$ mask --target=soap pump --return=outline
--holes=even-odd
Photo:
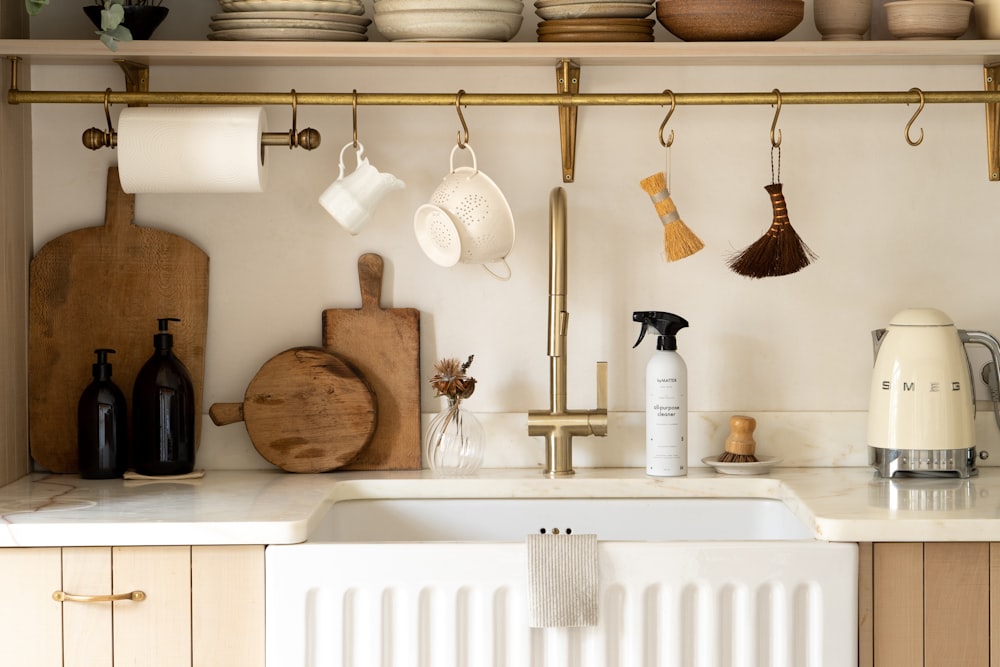
[[[684,360],[677,352],[676,333],[689,325],[685,319],[675,314],[659,311],[638,311],[633,313],[633,320],[643,325],[634,347],[638,347],[650,326],[658,332],[657,351],[647,364],[645,378],[646,420],[646,473],[651,476],[682,476],[687,474],[687,369]]]
[[[133,462],[136,472],[145,475],[178,475],[193,472],[195,453],[195,405],[193,384],[187,368],[173,353],[173,335],[168,332],[169,322],[180,322],[178,318],[159,318],[158,333],[154,335],[154,353],[138,372],[133,389]]]
[[[128,463],[127,428],[127,409],[125,395],[112,380],[112,366],[108,361],[108,355],[116,352],[112,349],[102,348],[94,350],[98,361],[92,365],[93,380],[82,393],[78,405],[78,466],[81,477],[88,479],[105,479],[122,477]]]

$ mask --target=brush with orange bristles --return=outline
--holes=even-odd
[[[675,261],[690,256],[704,248],[704,244],[701,240],[682,220],[670,195],[664,172],[659,172],[640,181],[640,186],[649,195],[664,226],[664,245],[667,261]]]
[[[751,417],[740,415],[735,415],[730,418],[730,432],[725,442],[725,451],[717,458],[718,462],[729,463],[751,463],[759,461],[755,455],[756,444],[753,436],[753,432],[756,426],[756,420]]]

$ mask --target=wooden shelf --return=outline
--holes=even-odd
[[[814,41],[736,42],[574,43],[509,42],[505,43],[283,42],[146,41],[122,44],[117,52],[111,52],[96,40],[0,40],[0,55],[22,56],[32,64],[94,65],[122,57],[153,65],[317,66],[339,65],[372,66],[428,65],[461,67],[551,65],[567,57],[582,65],[680,66],[921,65],[985,65],[1000,62],[1000,40],[818,42]]]

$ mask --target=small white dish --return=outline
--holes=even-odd
[[[772,456],[758,456],[758,461],[741,463],[733,462],[722,462],[718,460],[719,455],[702,458],[702,462],[712,467],[718,472],[723,474],[738,475],[754,475],[767,474],[773,466],[781,462],[780,458]]]

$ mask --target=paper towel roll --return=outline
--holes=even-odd
[[[118,162],[121,185],[125,193],[230,193],[263,191],[266,179],[266,173],[261,136],[266,130],[266,117],[262,107],[152,107],[123,109],[118,120]]]

